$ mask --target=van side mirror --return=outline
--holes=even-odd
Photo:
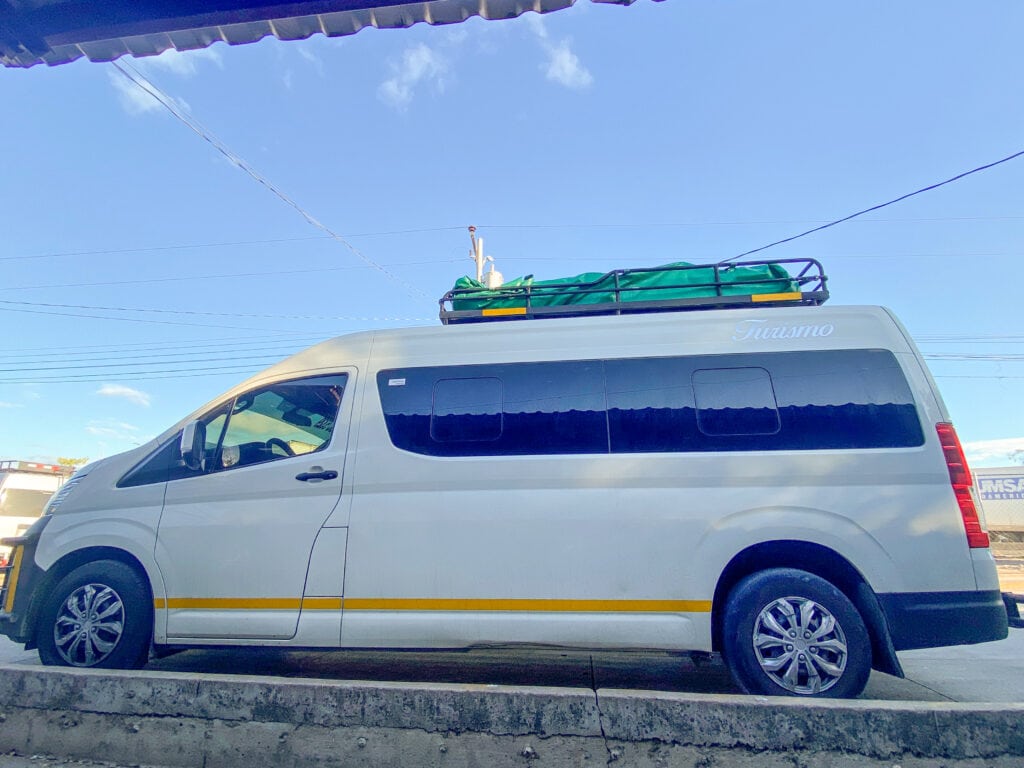
[[[181,458],[188,469],[195,471],[202,470],[204,466],[206,435],[205,425],[200,421],[196,420],[186,424],[182,432],[180,447]]]

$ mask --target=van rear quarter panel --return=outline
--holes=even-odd
[[[933,425],[944,414],[916,352],[885,309],[870,307],[759,310],[509,323],[380,334],[375,338],[356,451],[345,594],[349,598],[475,599],[479,600],[710,601],[723,568],[739,552],[762,541],[799,540],[827,546],[849,561],[877,593],[975,589],[972,563]],[[400,367],[807,350],[884,348],[895,353],[911,383],[926,442],[915,448],[856,450],[439,458],[404,452],[390,444],[375,383],[378,370]],[[612,626],[583,615],[576,623],[614,638],[632,638],[618,645],[710,649],[710,622],[706,613],[697,611],[654,620],[646,614],[626,612]],[[577,642],[573,629],[538,615],[521,638],[533,642]],[[437,645],[489,640],[489,631],[471,623],[450,625],[435,624]],[[346,611],[342,640],[374,636],[371,616]],[[416,636],[417,618],[409,615],[409,637]],[[790,329],[819,328],[820,336]]]

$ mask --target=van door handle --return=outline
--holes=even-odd
[[[339,474],[335,471],[329,470],[328,471],[314,472],[304,472],[296,475],[295,479],[300,481],[323,480],[332,480],[337,478]]]

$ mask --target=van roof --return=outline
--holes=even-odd
[[[325,369],[344,364],[363,366],[373,356],[374,365],[429,363],[545,359],[565,359],[761,351],[796,349],[884,348],[897,352],[913,352],[904,331],[888,310],[875,306],[796,307],[791,308],[710,310],[697,313],[669,313],[563,318],[551,320],[421,327],[358,332],[326,341],[280,362],[257,378]]]

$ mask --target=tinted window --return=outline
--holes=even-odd
[[[701,369],[694,371],[691,379],[694,392],[698,427],[703,434],[710,436],[736,436],[776,434],[780,427],[780,419],[769,373],[764,368],[741,368]]]
[[[717,451],[905,447],[923,445],[924,437],[909,386],[893,354],[884,350],[831,351],[607,361],[610,436],[613,452]]]
[[[883,350],[826,351],[616,360],[396,369],[379,373],[378,381],[387,427],[393,443],[401,449],[438,456],[598,453],[751,451],[910,447],[923,444],[924,436],[910,389],[893,353]]]
[[[398,369],[379,372],[377,381],[391,442],[403,449],[437,456],[607,453],[608,446],[602,366],[600,362],[539,363]]]
[[[496,440],[501,437],[503,410],[501,380],[493,377],[480,378],[442,379],[435,384],[430,426],[430,437],[437,442],[482,441]]]
[[[648,452],[681,452],[701,450],[701,436],[697,426],[691,378],[694,366],[688,358],[645,358],[643,359],[606,361],[608,419],[612,451],[617,453]]]

